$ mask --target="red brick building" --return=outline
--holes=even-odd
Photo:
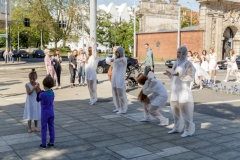
[[[163,31],[147,33],[138,33],[136,37],[137,41],[137,57],[141,59],[145,58],[146,56],[146,51],[144,47],[144,43],[149,43],[150,47],[153,50],[154,58],[160,60],[164,60],[169,59],[176,58],[178,33],[176,29],[171,31]],[[203,47],[203,37],[204,31],[202,30],[198,30],[198,27],[189,27],[181,29],[180,36],[180,44],[182,45],[186,45],[188,49],[192,51],[193,52],[197,52],[201,53],[204,48]]]

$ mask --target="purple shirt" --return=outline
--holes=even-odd
[[[54,99],[54,92],[51,90],[46,90],[48,91],[44,91],[40,92],[39,97],[38,101],[39,99],[41,106],[41,111],[42,115],[54,116],[54,103],[53,105]]]

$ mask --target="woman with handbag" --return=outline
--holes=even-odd
[[[61,72],[62,67],[61,69],[62,56],[61,58],[57,49],[56,50],[55,48],[54,53],[52,58],[55,64],[54,63],[54,67],[57,77],[58,87],[60,90],[61,86],[60,80]]]

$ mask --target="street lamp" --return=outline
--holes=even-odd
[[[6,29],[5,27],[6,31],[6,49],[5,53],[6,51],[5,58],[6,56],[5,63],[8,63],[8,14],[7,12],[8,8],[7,10],[8,2],[7,1],[9,0],[5,0],[5,25]]]
[[[180,34],[181,22],[181,18],[180,20],[181,16],[181,6],[179,6],[178,13],[178,34],[177,47],[178,49],[180,46]]]
[[[192,4],[191,6],[190,2],[186,2],[190,5],[191,9],[191,27],[192,25]]]
[[[133,6],[134,12],[134,57],[136,57],[136,0],[134,0],[134,8]]]

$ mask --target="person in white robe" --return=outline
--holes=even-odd
[[[195,69],[190,61],[187,60],[187,55],[188,51],[186,47],[184,46],[180,46],[177,52],[177,60],[174,64],[171,72],[167,71],[163,74],[168,75],[171,80],[171,90],[170,103],[173,114],[174,120],[174,126],[172,130],[168,132],[169,134],[184,131],[181,137],[185,137],[193,135],[195,131],[195,125],[193,122],[193,117],[194,105],[192,93],[190,88],[190,84],[193,80],[195,75]]]
[[[125,57],[124,50],[122,47],[118,47],[115,52],[115,56],[111,59],[112,64],[113,63],[112,80],[112,89],[113,101],[116,108],[116,109],[112,111],[117,113],[115,114],[122,114],[126,113],[128,108],[128,104],[126,92],[126,87],[125,78],[127,63],[127,58]]]
[[[160,113],[160,109],[164,107],[165,107],[166,104],[168,99],[168,94],[166,89],[162,83],[154,77],[154,76],[153,72],[149,71],[148,76],[143,75],[145,74],[141,74],[137,77],[137,81],[141,86],[142,84],[142,89],[140,93],[139,94],[138,99],[142,104],[143,102],[144,110],[144,119],[141,120],[141,122],[147,122],[151,121],[151,116],[155,117],[155,118],[160,120],[159,126],[164,126],[169,125],[169,119],[165,117]]]
[[[97,102],[98,97],[97,94],[97,78],[96,71],[99,59],[97,54],[96,47],[95,39],[92,37],[90,43],[89,39],[85,38],[87,43],[87,56],[85,64],[85,71],[87,83],[88,88],[90,96],[90,99],[89,104],[92,105]]]

